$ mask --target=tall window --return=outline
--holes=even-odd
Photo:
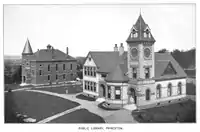
[[[94,67],[94,75],[96,78],[96,67]]]
[[[65,70],[65,64],[63,64],[63,70]]]
[[[84,67],[84,74],[87,75],[87,67]]]
[[[181,95],[182,93],[182,83],[180,81],[178,84],[178,95]]]
[[[56,64],[56,72],[58,69],[58,64]]]
[[[108,98],[111,98],[111,86],[108,86]]]
[[[167,95],[170,96],[172,95],[172,84],[170,82],[168,85],[167,91]]]
[[[135,79],[137,78],[137,73],[136,68],[132,68],[132,72],[134,72],[132,74],[134,75],[132,76],[134,80]]]
[[[41,77],[42,73],[42,70],[39,70],[39,74]]]
[[[93,73],[93,67],[90,68],[91,76],[95,75]]]
[[[85,86],[84,84],[85,87],[83,88],[87,89],[87,82],[85,80]]]
[[[56,81],[58,79],[58,75],[56,73]]]
[[[161,98],[161,85],[159,83],[156,88],[156,96],[157,98]]]
[[[65,74],[63,74],[63,79],[65,79]]]
[[[96,82],[94,82],[94,92],[96,92]]]
[[[93,91],[93,86],[94,86],[93,82],[90,82],[91,87],[91,91]]]
[[[50,75],[48,75],[48,80],[50,80]]]
[[[147,89],[145,95],[146,93],[146,100],[150,100],[150,93],[151,95],[150,89]]]
[[[115,99],[121,99],[121,92],[120,87],[115,87]]]
[[[50,71],[50,64],[48,64],[48,71]]]
[[[146,79],[150,78],[150,68],[145,68],[145,77]]]
[[[72,70],[72,62],[70,65],[70,70]]]

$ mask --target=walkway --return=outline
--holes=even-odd
[[[76,98],[77,97],[75,96],[79,94],[73,95],[63,94],[54,93],[46,91],[34,90],[25,90],[28,91],[33,92],[37,92],[50,95],[59,97],[70,100],[70,101],[74,101],[79,103],[81,108],[87,109],[90,112],[100,116],[103,118],[104,118],[105,122],[110,123],[122,123],[127,122],[132,123],[137,121],[134,121],[131,115],[131,111],[124,110],[110,111],[104,110],[98,107],[98,102],[93,101],[89,101]],[[50,116],[49,119],[51,119]]]

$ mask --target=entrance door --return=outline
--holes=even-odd
[[[106,85],[102,84],[100,85],[99,94],[100,97],[105,97],[106,95],[106,91],[105,86]]]
[[[26,77],[24,75],[23,77],[23,83],[27,82],[26,81]]]
[[[136,89],[132,88],[130,90],[132,98],[134,99],[134,103],[136,104],[137,103],[137,99],[135,90]]]

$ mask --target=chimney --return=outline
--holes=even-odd
[[[66,54],[67,56],[69,52],[68,51],[68,47],[66,47]]]
[[[114,50],[116,52],[118,52],[118,48],[116,43],[115,45]]]
[[[124,47],[122,42],[119,48],[119,54],[120,56],[123,55],[124,51]]]

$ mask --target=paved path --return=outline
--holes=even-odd
[[[59,97],[73,101],[77,102],[79,103],[81,108],[85,108],[86,109],[90,112],[100,116],[103,118],[104,118],[105,122],[110,123],[116,123],[116,122],[120,123],[127,122],[132,123],[137,121],[134,121],[131,115],[131,111],[123,110],[112,111],[104,110],[98,107],[98,102],[93,101],[89,101],[76,98],[77,97],[75,96],[79,94],[72,95],[66,94],[60,94],[47,91],[33,90],[25,90],[28,91],[33,92],[37,92],[50,95]],[[114,118],[117,117],[119,118]],[[119,116],[120,114],[120,118]]]
[[[52,116],[44,119],[36,123],[45,123],[50,122],[50,121],[62,116],[66,114],[70,113],[79,109],[81,109],[81,106],[76,106],[78,107],[75,107],[71,109],[65,111]]]

